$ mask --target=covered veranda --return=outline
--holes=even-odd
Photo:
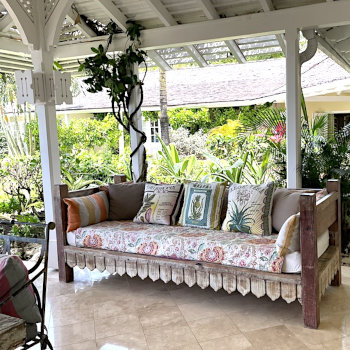
[[[49,0],[32,1],[26,0],[1,0],[3,17],[0,21],[1,34],[0,43],[0,71],[13,72],[17,70],[32,69],[34,73],[40,73],[43,81],[48,82],[53,72],[53,61],[59,62],[66,72],[75,72],[79,65],[78,60],[91,54],[90,48],[106,42],[106,37],[98,35],[88,24],[86,18],[105,24],[111,19],[119,26],[121,33],[116,35],[110,48],[112,52],[121,52],[125,46],[125,32],[128,18],[134,20],[145,26],[142,35],[142,48],[148,52],[150,66],[156,65],[163,70],[172,69],[173,64],[192,63],[204,66],[228,56],[240,64],[245,64],[251,55],[268,54],[284,51],[286,58],[287,143],[287,175],[288,187],[293,188],[301,187],[301,178],[299,172],[301,156],[301,109],[300,64],[310,58],[317,42],[320,48],[349,72],[350,1],[273,1],[267,0],[245,1],[211,1],[205,0],[183,1],[166,1],[152,0],[124,1],[100,0],[93,1]],[[56,100],[49,95],[55,91],[53,86],[52,91],[44,90],[34,97],[39,123],[41,158],[43,172],[46,220],[54,221],[53,185],[60,183],[60,171],[56,116]],[[78,341],[69,344],[66,340],[57,341],[57,346],[68,348],[96,348],[96,340],[79,338],[78,333],[92,334],[96,329],[97,317],[93,308],[95,320],[88,328],[76,328],[67,338],[77,337]],[[333,348],[342,343],[347,331],[337,325],[331,327],[332,337],[326,329],[323,341]],[[141,331],[150,342],[123,346],[127,348],[163,348],[170,345],[149,346],[158,336],[154,329],[161,325],[151,322],[149,328],[154,330],[146,331],[147,325]],[[59,305],[79,288],[79,277],[74,286],[56,286],[52,293]],[[235,348],[261,348],[262,344],[255,343],[247,336],[242,335],[243,329],[243,324],[234,335],[231,327],[229,336],[238,335],[233,344],[242,344]],[[144,304],[144,308],[163,302],[160,294],[165,290],[161,287],[154,292],[150,292],[150,301]],[[309,41],[308,57],[299,54],[299,41],[301,30]],[[303,333],[299,338],[304,338],[304,342],[290,344],[289,348],[312,347],[317,348],[318,342],[307,341],[308,335]],[[286,339],[291,334],[278,328],[283,320],[279,319],[278,325],[271,324],[272,336]],[[210,345],[203,345],[195,336],[196,341],[190,341],[177,348],[214,348],[215,341]],[[121,278],[119,283],[127,285],[125,292],[146,288],[142,284]],[[180,326],[179,337],[186,337],[181,333],[194,319],[185,316],[174,329]],[[101,297],[106,296],[112,278],[101,278],[107,289],[100,291],[92,288],[90,294],[101,293]],[[50,261],[52,267],[57,267],[56,242],[53,236]],[[80,279],[82,288],[95,284],[96,279],[93,275]],[[141,156],[136,154],[133,164],[135,175],[139,171]],[[173,293],[191,298],[190,294],[174,286]],[[71,328],[69,323],[57,321],[57,327]],[[219,309],[212,314],[202,314],[202,318],[224,316],[215,314]],[[340,291],[338,295],[329,297],[343,298],[349,291]],[[173,301],[169,301],[167,314],[171,314]],[[82,313],[78,322],[91,316]],[[104,304],[105,311],[111,306],[106,300]],[[221,308],[227,307],[223,296]],[[164,325],[171,326],[172,322],[166,320]],[[221,348],[233,348],[232,343]],[[175,314],[181,307],[177,303]],[[137,135],[131,135],[131,140],[135,139]],[[238,297],[237,305],[243,301]],[[187,312],[185,305],[182,314]],[[260,327],[249,330],[257,331]],[[131,322],[128,328],[134,327]]]

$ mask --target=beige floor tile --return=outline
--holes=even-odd
[[[206,294],[206,290],[203,290],[198,287],[194,286],[190,288],[186,285],[181,284],[181,288],[170,290],[170,294],[173,299],[179,305],[191,303],[206,302],[213,302],[213,300],[211,296],[207,293]]]
[[[197,341],[188,325],[185,326],[169,326],[153,328],[148,329],[144,330],[144,331],[149,349],[156,350],[161,350],[165,349],[169,350],[180,349],[193,344],[197,344]]]
[[[305,328],[302,324],[297,326],[286,324],[286,326],[290,331],[294,333],[296,337],[308,346],[312,346],[329,342],[344,337],[340,330],[336,328],[330,323],[323,321],[317,330],[313,329]]]
[[[337,339],[323,344],[323,349],[326,350],[350,350],[350,337],[345,337],[343,338]]]
[[[177,305],[174,299],[173,299],[168,291],[155,291],[154,293],[150,293],[146,294],[146,295],[141,292],[129,294],[129,296],[132,300],[134,305],[135,305],[136,310],[159,305],[165,306],[175,306]]]
[[[242,332],[246,332],[276,326],[284,324],[281,319],[274,317],[274,315],[269,313],[262,309],[252,310],[251,309],[246,311],[234,312],[228,312],[227,314],[229,318],[233,321]]]
[[[341,312],[337,312],[333,313],[333,312],[327,314],[322,312],[321,317],[321,322],[326,322],[330,324],[341,331],[344,335],[349,336],[350,336],[350,312],[348,311],[345,311]]]
[[[215,304],[223,311],[226,313],[231,312],[229,311],[236,312],[245,311],[253,309],[254,310],[260,307],[264,301],[263,299],[258,299],[254,296],[252,294],[248,294],[244,296],[237,292],[230,294],[227,293],[223,295],[222,294],[214,299]]]
[[[263,350],[277,349],[281,350],[288,349],[307,349],[306,345],[301,342],[291,331],[284,326],[277,326],[248,332],[244,333],[244,334],[255,348]]]
[[[173,345],[171,346],[171,350],[202,350],[201,345],[200,347],[199,343],[190,343],[192,344],[178,345],[180,346]],[[150,346],[149,349],[152,349]]]
[[[181,312],[177,306],[168,306],[158,305],[156,306],[147,307],[142,309],[138,309],[138,315],[143,328],[143,329],[147,329],[156,327],[167,326],[186,326],[187,324]]]
[[[92,321],[82,323],[63,326],[60,327],[50,328],[48,332],[49,338],[54,347],[65,346],[84,342],[92,340],[95,340],[95,330],[93,321]]]
[[[147,278],[143,280],[139,278],[130,278],[129,276],[128,281],[130,287],[130,291],[133,293],[138,293],[142,292],[143,295],[152,294],[153,294],[160,291],[168,292],[167,288],[164,282],[160,281],[162,280],[153,281],[149,278]]]
[[[97,346],[95,341],[89,341],[80,343],[76,344],[73,344],[61,347],[55,347],[54,350],[97,350]]]
[[[132,332],[133,331],[140,333],[142,333],[142,327],[138,317],[132,314],[131,315],[127,315],[115,317],[106,318],[102,319],[95,319],[95,325],[96,339],[100,339]]]
[[[251,344],[246,337],[242,334],[236,334],[238,335],[234,335],[208,341],[204,342],[200,342],[200,346],[201,346],[203,350],[230,350],[228,349],[236,350],[252,350],[253,348]]]
[[[93,304],[94,316],[95,320],[120,316],[133,314],[136,315],[136,311],[133,306],[133,305],[128,304],[125,300],[124,302],[121,300],[117,301],[109,300],[110,301],[100,302]]]
[[[199,342],[203,342],[208,340],[215,339],[228,336],[230,335],[239,334],[240,332],[236,325],[226,316],[218,316],[220,317],[206,318],[202,319],[193,321],[189,321],[188,323],[193,333]]]
[[[102,350],[125,350],[129,349],[136,350],[147,350],[148,348],[145,338],[144,334],[139,332],[133,332],[125,334],[109,337],[97,340],[97,349]]]
[[[214,302],[210,301],[211,302],[202,302],[196,303],[182,304],[178,306],[187,321],[192,321],[204,318],[208,318],[222,316],[224,315],[223,311],[218,308],[216,304]]]
[[[93,309],[85,304],[78,307],[65,308],[65,309],[56,308],[52,311],[51,316],[49,327],[55,327],[67,325],[84,322],[89,321],[94,321],[94,314]]]

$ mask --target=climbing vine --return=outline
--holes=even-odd
[[[145,133],[136,127],[135,117],[140,109],[143,102],[143,82],[147,72],[147,68],[145,60],[147,53],[139,48],[141,31],[142,27],[138,24],[133,22],[129,22],[130,25],[127,31],[128,45],[123,53],[119,55],[108,53],[109,48],[115,34],[119,32],[117,25],[113,22],[110,22],[107,27],[109,35],[106,47],[99,45],[98,48],[90,48],[95,55],[87,58],[80,64],[79,71],[85,71],[89,77],[84,80],[87,85],[89,92],[94,93],[100,92],[105,88],[111,99],[112,111],[115,118],[123,127],[128,134],[132,128],[139,136],[139,140],[137,145],[130,155],[130,169],[133,179],[137,182],[146,180],[147,171],[146,156],[145,148],[143,146],[143,166],[137,179],[132,170],[132,158],[140,150],[147,139]],[[135,72],[135,67],[143,63],[146,67],[146,70],[141,80]],[[140,96],[136,106],[130,104],[132,96],[137,93]]]

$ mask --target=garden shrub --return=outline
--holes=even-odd
[[[38,155],[36,156],[32,156],[12,157],[4,158],[1,162],[0,174],[2,179],[1,188],[9,197],[8,206],[3,209],[8,210],[12,205],[12,209],[16,209],[17,214],[28,212],[35,214],[37,214],[37,209],[41,209],[43,204],[43,197],[42,176],[40,160]],[[10,198],[13,198],[12,203]]]
[[[192,134],[186,129],[182,127],[175,130],[171,130],[170,135],[170,142],[174,144],[180,156],[188,156],[193,155],[199,159],[204,159],[203,153],[206,150],[207,136],[202,130],[197,131],[196,133]]]

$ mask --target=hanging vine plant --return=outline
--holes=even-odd
[[[117,26],[114,22],[110,22],[107,27],[109,35],[106,47],[99,45],[98,48],[90,48],[95,55],[87,58],[80,64],[79,71],[85,71],[89,77],[84,80],[87,85],[87,90],[91,93],[97,93],[106,90],[111,99],[112,111],[114,116],[128,134],[132,129],[139,136],[137,145],[132,151],[130,158],[130,172],[134,181],[145,181],[147,173],[146,150],[142,145],[146,142],[147,138],[145,134],[142,130],[138,129],[135,120],[143,102],[143,84],[147,71],[147,66],[145,60],[147,53],[139,48],[140,44],[141,26],[134,22],[129,22],[130,25],[126,33],[129,41],[124,53],[120,55],[112,54],[108,54],[109,48],[115,34],[120,32]],[[143,161],[141,170],[139,176],[133,173],[132,160],[134,155],[139,151],[143,152],[142,156]],[[146,69],[142,79],[135,72],[135,67],[143,63]],[[138,97],[136,104],[131,105],[130,101],[136,97],[138,93]]]

